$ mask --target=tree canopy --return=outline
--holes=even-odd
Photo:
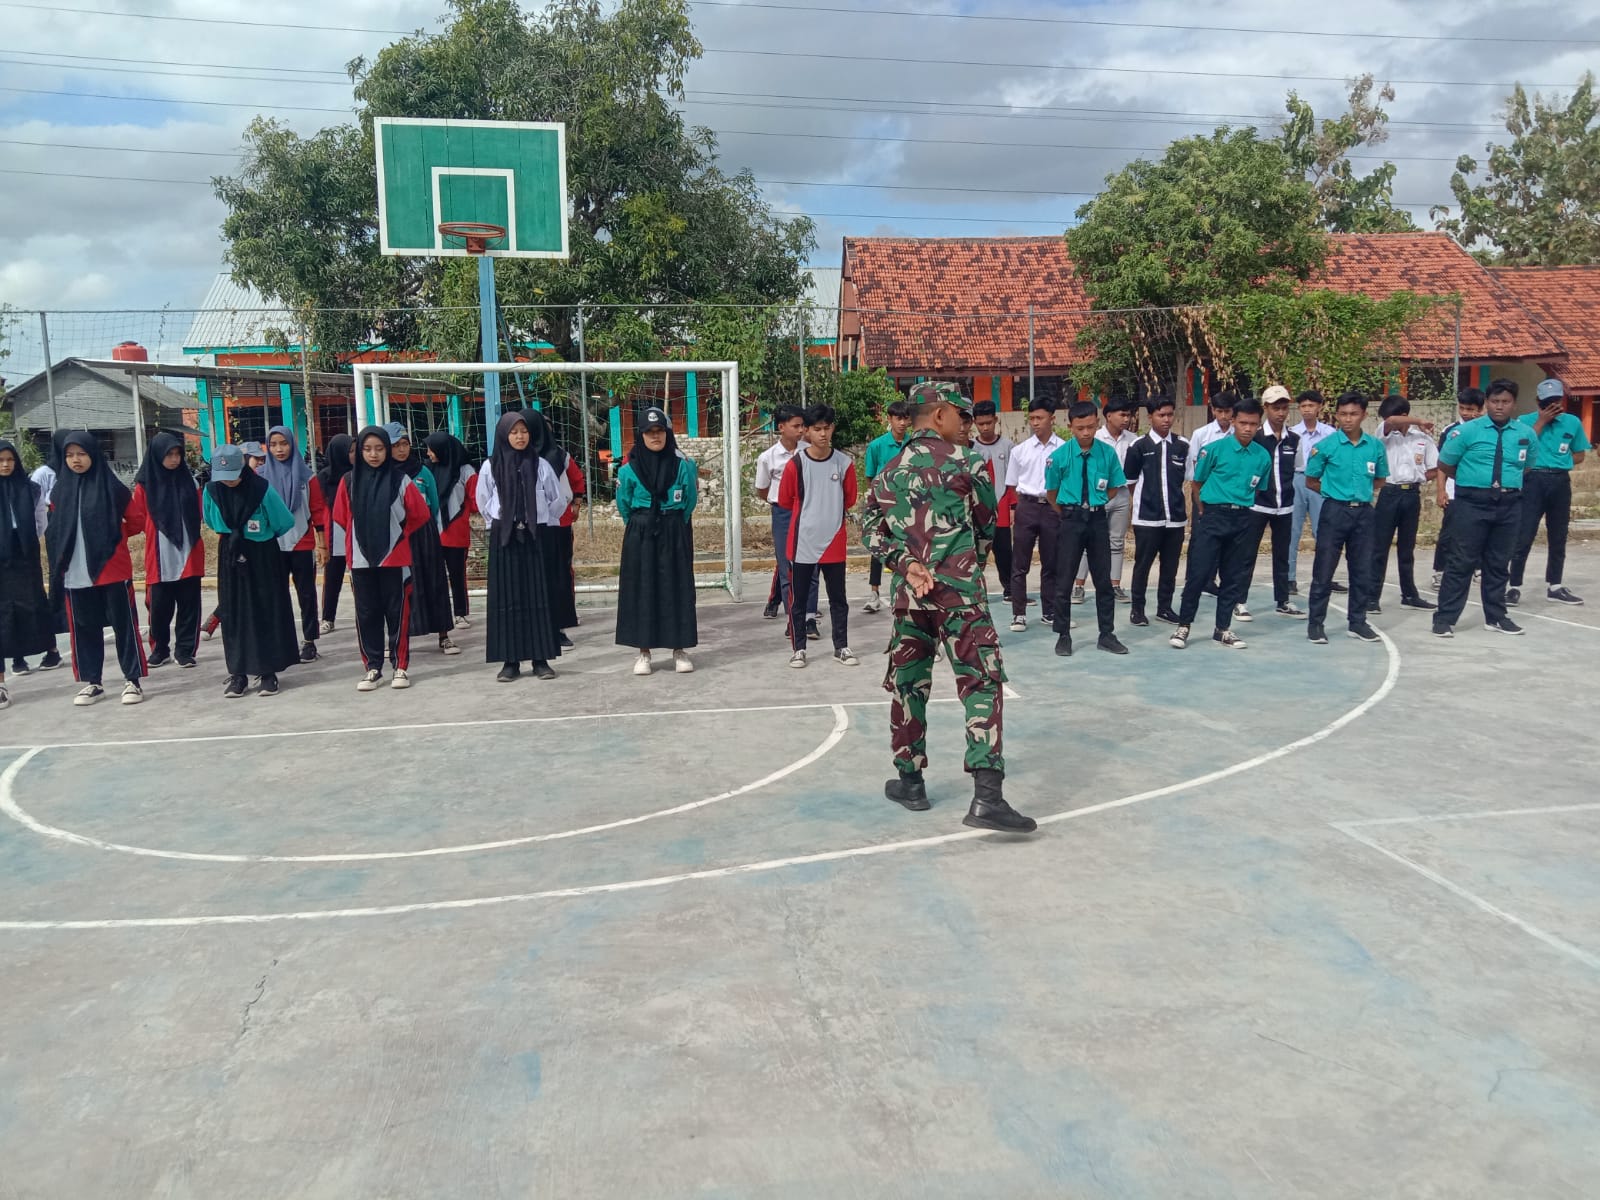
[[[1469,249],[1486,243],[1491,249],[1486,256],[1509,265],[1559,265],[1600,263],[1600,128],[1593,73],[1585,73],[1570,98],[1529,96],[1519,84],[1506,101],[1505,126],[1512,139],[1509,144],[1487,143],[1484,179],[1477,183],[1468,182],[1481,168],[1473,156],[1461,155],[1449,182],[1458,207],[1455,216],[1443,207],[1432,211],[1439,227]]]
[[[1407,211],[1393,205],[1393,182],[1398,168],[1389,161],[1360,176],[1348,153],[1361,146],[1376,147],[1388,140],[1388,116],[1381,104],[1395,100],[1392,84],[1375,90],[1374,76],[1367,72],[1350,87],[1347,111],[1336,119],[1325,119],[1318,123],[1311,105],[1291,89],[1285,104],[1289,115],[1281,130],[1280,143],[1292,168],[1309,180],[1315,192],[1320,226],[1331,232],[1370,233],[1415,231],[1416,225]]]

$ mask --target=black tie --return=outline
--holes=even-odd
[[[1088,506],[1090,502],[1089,497],[1089,460],[1090,454],[1085,450],[1082,454],[1082,481],[1080,499],[1080,504]]]
[[[1496,426],[1497,440],[1492,469],[1492,482],[1491,487],[1496,490],[1500,489],[1502,485],[1503,445],[1504,426]]]

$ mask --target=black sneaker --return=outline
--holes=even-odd
[[[57,650],[52,649],[51,651],[47,652],[41,661],[38,669],[44,671],[56,669],[63,665],[63,658]]]
[[[173,661],[170,651],[166,649],[160,649],[152,652],[147,659],[147,669],[153,669],[167,665]]]
[[[1348,586],[1338,581],[1332,581],[1330,585],[1332,592],[1343,594],[1348,592]]]
[[[280,691],[279,681],[275,674],[266,674],[261,677],[258,697],[273,697],[278,695]]]
[[[20,657],[16,657],[12,661],[10,669],[11,673],[15,675],[27,675],[32,672],[25,659]]]
[[[1276,605],[1275,612],[1280,616],[1291,619],[1306,619],[1307,612],[1286,599],[1284,602]]]
[[[1112,632],[1100,636],[1097,643],[1098,649],[1117,655],[1127,655],[1130,651]]]
[[[1519,606],[1521,597],[1519,588],[1514,587],[1508,587],[1505,594],[1505,602],[1508,607],[1514,607]]]
[[[1438,638],[1443,638],[1448,639],[1454,637],[1453,627],[1444,625],[1434,624],[1431,629],[1432,635]]]
[[[182,658],[181,657],[176,660],[180,668],[189,669],[193,669],[198,665],[194,657]]]
[[[780,612],[780,606],[779,602],[775,601],[766,605],[762,612],[763,619],[771,620],[776,618]]]
[[[546,660],[535,660],[532,664],[533,673],[537,679],[548,681],[557,678],[556,673]]]
[[[805,632],[808,640],[816,641],[820,641],[822,637],[817,619],[808,619],[805,624]]]
[[[1547,599],[1554,602],[1570,605],[1582,605],[1584,601],[1562,585],[1556,585],[1549,588],[1547,592]]]
[[[1314,644],[1323,645],[1328,644],[1328,639],[1323,624],[1308,624],[1307,638],[1310,643]]]
[[[1288,595],[1293,596],[1299,595],[1298,587],[1296,582],[1291,580],[1287,584],[1287,589]]]
[[[1069,632],[1059,635],[1056,642],[1054,651],[1057,656],[1064,657],[1068,657],[1072,656],[1073,650],[1072,640]]]
[[[894,779],[887,781],[884,788],[885,796],[910,811],[927,811],[930,807],[926,792],[924,779],[920,771],[904,775],[899,775]]]
[[[318,653],[314,642],[307,641],[303,643],[300,649],[300,663],[310,663],[316,661],[318,657]]]
[[[240,675],[229,676],[228,681],[223,694],[225,698],[239,698],[244,695],[248,684],[247,677]]]
[[[517,680],[520,675],[520,663],[506,662],[496,676],[496,682],[507,683]]]
[[[1151,623],[1143,610],[1134,610],[1130,612],[1129,623],[1134,626],[1145,627]]]
[[[1431,611],[1436,609],[1437,605],[1418,596],[1402,597],[1401,602],[1402,607]]]
[[[1367,605],[1366,612],[1371,615],[1382,615],[1382,610],[1380,605],[1376,602]]]
[[[1381,640],[1379,634],[1368,624],[1364,622],[1351,627],[1346,631],[1349,637],[1366,642],[1377,642]]]
[[[575,645],[569,636],[563,631],[558,631],[558,642],[561,649],[565,650],[574,649]]]
[[[1213,640],[1228,649],[1247,649],[1247,643],[1230,629],[1225,630],[1218,628],[1213,631]]]
[[[1499,620],[1486,622],[1486,629],[1508,635],[1519,636],[1525,633],[1524,629],[1507,617],[1503,617]]]
[[[1157,619],[1167,624],[1177,625],[1182,624],[1181,619],[1175,611],[1169,608],[1159,608],[1156,615]]]
[[[1180,650],[1186,648],[1190,632],[1189,626],[1180,624],[1169,638],[1169,645],[1173,648]]]

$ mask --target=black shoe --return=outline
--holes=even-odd
[[[1375,602],[1368,605],[1366,609],[1366,612],[1371,615],[1382,615],[1382,611],[1380,605]]]
[[[560,648],[566,650],[575,648],[572,639],[563,631],[558,631],[558,639]]]
[[[533,674],[540,680],[551,680],[556,678],[556,674],[547,661],[543,660],[535,660],[532,665]]]
[[[780,603],[775,601],[766,605],[762,614],[764,619],[770,620],[775,618],[779,615],[780,609]]]
[[[1131,610],[1129,620],[1131,625],[1143,627],[1149,625],[1150,623],[1143,610]]]
[[[1381,640],[1380,635],[1368,624],[1363,622],[1357,625],[1352,626],[1346,631],[1349,637],[1366,642],[1377,642]]]
[[[1428,611],[1436,610],[1437,605],[1418,596],[1402,597],[1400,606]]]
[[[1037,821],[1015,811],[1004,799],[1002,793],[1002,773],[996,770],[986,769],[974,771],[974,797],[968,813],[963,820],[963,824],[970,827],[1008,833],[1031,833],[1037,830]]]
[[[1332,592],[1343,594],[1348,592],[1348,586],[1337,581],[1333,581],[1330,585]]]
[[[1439,638],[1454,638],[1453,627],[1434,623],[1431,628],[1432,635]]]
[[[316,661],[318,657],[316,647],[314,642],[307,641],[301,644],[299,661],[302,663],[308,663]]]
[[[805,633],[808,640],[815,641],[820,641],[822,637],[817,620],[811,619],[806,621],[805,626]]]
[[[32,672],[25,659],[20,657],[16,657],[12,661],[10,670],[13,675],[27,675]]]
[[[1503,617],[1498,621],[1486,622],[1486,628],[1492,631],[1514,636],[1521,635],[1526,631],[1508,617]]]
[[[1063,657],[1070,657],[1073,652],[1072,640],[1069,633],[1064,633],[1058,636],[1055,646],[1055,655]]]
[[[1117,655],[1127,655],[1130,651],[1112,632],[1100,636],[1097,644],[1099,649]]]
[[[176,660],[179,666],[185,669],[192,669],[196,667],[197,663],[195,659],[191,657],[189,658],[179,658]]]
[[[1288,581],[1287,588],[1288,595],[1293,596],[1299,595],[1297,584],[1295,581]]]
[[[46,671],[56,669],[63,665],[62,655],[56,650],[52,649],[51,651],[47,652],[41,661],[38,669]]]
[[[1174,625],[1178,625],[1182,623],[1178,614],[1169,608],[1159,608],[1156,614],[1157,619],[1165,623]]]
[[[1319,624],[1313,624],[1308,626],[1307,636],[1309,643],[1323,645],[1328,644],[1328,639],[1323,625]]]
[[[248,685],[247,677],[240,675],[230,676],[224,692],[224,698],[238,698],[244,695]]]
[[[276,674],[266,674],[261,677],[258,695],[262,697],[270,697],[277,696],[281,690]]]
[[[496,682],[507,683],[517,680],[520,675],[520,663],[506,662],[497,674]]]
[[[1508,587],[1505,594],[1505,602],[1508,607],[1514,607],[1519,606],[1521,597],[1519,588],[1513,587]]]
[[[151,652],[147,659],[147,669],[153,669],[167,665],[173,661],[171,653],[168,649],[159,649]]]
[[[926,793],[925,782],[921,772],[914,772],[909,774],[901,775],[885,783],[885,796],[910,811],[927,811],[930,807]]]
[[[1547,590],[1547,599],[1553,602],[1571,605],[1581,605],[1585,602],[1564,586],[1558,584],[1550,586]]]

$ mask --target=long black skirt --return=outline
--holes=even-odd
[[[275,541],[261,542],[242,539],[244,563],[239,565],[218,561],[218,601],[225,662],[229,675],[252,675],[275,674],[299,661],[299,645],[288,583],[287,560]]]
[[[412,533],[409,538],[412,555],[412,603],[409,631],[412,636],[449,633],[454,627],[454,616],[450,598],[448,577],[438,532],[434,523],[429,521]]]
[[[697,645],[697,631],[692,529],[679,512],[662,513],[657,527],[655,513],[641,509],[630,515],[622,546],[616,644],[642,649],[662,648],[687,649]]]
[[[557,628],[561,630],[575,628],[579,623],[576,609],[572,569],[573,549],[573,535],[571,527],[564,527],[540,525],[538,529],[541,555],[546,575],[550,604]]]
[[[0,569],[0,670],[13,658],[45,653],[54,645],[55,620],[44,587],[40,562],[36,556],[11,557]]]
[[[540,540],[535,536],[513,537],[509,544],[501,546],[491,530],[489,541],[485,661],[493,663],[551,660],[560,656],[558,632],[550,602],[548,574],[544,565]]]

